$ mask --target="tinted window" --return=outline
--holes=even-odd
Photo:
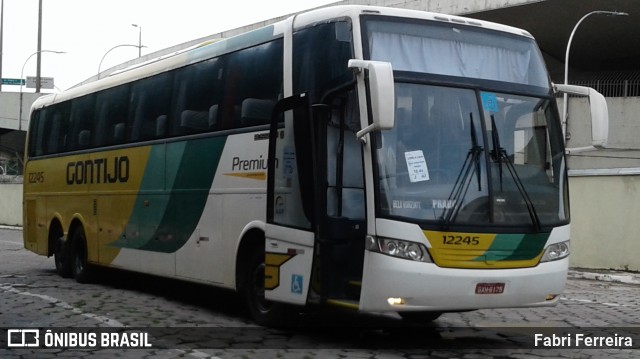
[[[275,104],[282,96],[282,39],[280,39],[160,74],[53,105],[33,113],[29,138],[29,156],[35,156],[158,139],[205,132],[268,124]]]
[[[94,133],[92,133],[93,127],[93,121],[95,110],[95,94],[92,94],[74,99],[71,104],[70,125],[69,137],[66,143],[66,150],[79,150],[89,148],[91,147]]]
[[[167,127],[168,117],[170,110],[173,81],[173,72],[156,75],[137,82],[132,85],[132,102],[130,107],[131,115],[131,128],[130,141],[141,141],[157,139],[164,137],[167,133]]]
[[[353,58],[351,24],[347,22],[338,22],[334,23],[324,24],[301,30],[294,34],[293,51],[294,64],[293,69],[294,93],[309,93],[313,102],[318,104],[326,93],[348,82],[353,80],[353,73],[348,67],[348,60]]]
[[[177,70],[174,91],[174,108],[172,120],[172,135],[183,135],[219,129],[218,115],[221,99],[222,82],[224,75],[221,59],[212,59]]]
[[[278,40],[239,51],[226,56],[227,62],[227,78],[225,92],[224,127],[229,128],[244,127],[267,124],[270,120],[273,108],[277,100],[281,97],[282,89],[282,40]]]
[[[128,110],[130,102],[130,85],[124,85],[109,89],[98,93],[96,103],[96,126],[94,130],[94,145],[100,147],[125,143],[127,135]]]

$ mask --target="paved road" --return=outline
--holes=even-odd
[[[640,285],[580,279],[573,275],[559,305],[552,308],[493,310],[446,314],[433,324],[399,327],[400,321],[394,316],[357,316],[347,312],[322,311],[301,315],[298,327],[280,330],[260,328],[251,323],[235,294],[224,290],[119,271],[103,271],[99,283],[80,285],[73,280],[57,277],[52,259],[35,255],[22,248],[22,231],[0,229],[0,298],[1,358],[52,358],[63,357],[110,358],[302,358],[306,359],[327,358],[460,358],[464,359],[487,358],[621,358],[640,357],[640,330],[631,329],[634,349],[562,349],[555,348],[532,349],[536,332],[550,341],[555,333],[574,340],[581,335],[587,338],[602,336],[617,338],[615,333],[628,333],[623,328],[640,326]],[[153,347],[141,349],[23,349],[7,348],[6,331],[11,328],[51,328],[56,333],[106,329],[119,331],[136,327],[146,332]]]

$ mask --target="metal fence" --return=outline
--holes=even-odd
[[[575,80],[570,79],[569,83],[575,85],[586,86],[591,87],[602,94],[606,97],[636,97],[640,96],[640,72],[634,72],[613,72],[597,73],[590,76]]]

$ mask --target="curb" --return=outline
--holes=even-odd
[[[620,283],[629,284],[640,284],[640,274],[627,273],[623,272],[600,273],[594,272],[589,272],[577,270],[569,270],[569,277],[576,279],[598,280],[599,281]]]
[[[0,225],[0,229],[13,230],[23,230],[23,227],[21,226],[16,226]]]

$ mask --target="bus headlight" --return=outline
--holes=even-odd
[[[562,259],[568,256],[570,252],[569,247],[569,241],[552,244],[547,247],[544,253],[540,262],[548,262],[557,260]]]
[[[394,239],[382,238],[378,238],[371,236],[367,236],[367,248],[368,250],[384,254],[395,257],[422,262],[433,263],[426,247],[422,244],[414,242]]]

